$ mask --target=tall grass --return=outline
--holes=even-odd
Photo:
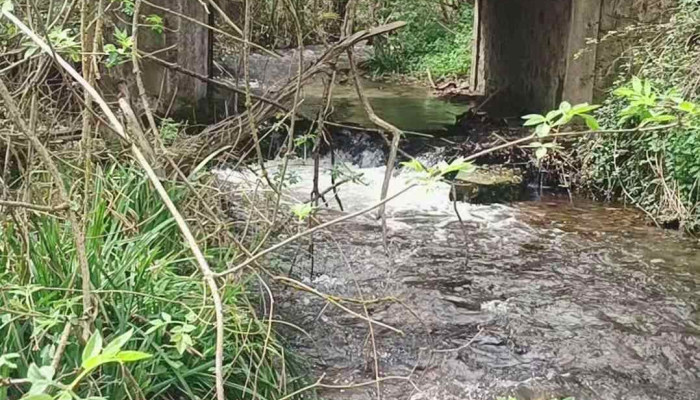
[[[133,169],[115,166],[96,172],[86,214],[87,232],[87,248],[96,303],[93,319],[95,328],[101,331],[106,341],[131,329],[135,332],[129,348],[154,354],[152,358],[123,368],[119,366],[104,367],[93,379],[82,384],[77,393],[82,397],[99,396],[109,399],[203,399],[212,397],[214,382],[214,352],[215,342],[214,311],[207,291],[173,220],[154,193],[145,176]],[[66,221],[56,216],[31,214],[24,225],[7,215],[0,222],[0,354],[19,353],[18,369],[3,371],[8,377],[25,377],[30,364],[49,365],[59,344],[59,338],[66,324],[75,325],[74,330],[56,375],[67,379],[75,375],[80,365],[82,344],[79,339],[79,319],[82,314],[80,282],[71,231]],[[299,386],[292,376],[294,364],[274,334],[268,338],[268,326],[258,317],[247,278],[223,282],[221,293],[226,315],[225,368],[227,395],[232,399],[275,399]],[[212,266],[223,266],[233,255],[233,246],[208,246],[202,241],[205,253]],[[170,184],[168,190],[177,205],[185,206],[191,196],[182,185]],[[12,385],[7,392],[0,391],[0,400],[20,398],[23,388]],[[27,234],[29,243],[22,239]]]

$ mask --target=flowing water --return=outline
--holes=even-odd
[[[638,211],[569,197],[546,196],[511,205],[456,204],[462,225],[449,198],[450,185],[440,183],[412,189],[387,205],[388,254],[384,248],[381,224],[374,211],[314,235],[312,252],[307,239],[285,248],[269,261],[291,270],[294,277],[326,294],[364,300],[384,299],[367,305],[367,315],[376,322],[370,332],[362,305],[342,303],[355,312],[354,316],[311,293],[280,288],[276,308],[279,319],[295,324],[299,329],[280,327],[292,346],[311,369],[310,382],[323,377],[319,396],[333,400],[378,399],[375,378],[380,377],[381,398],[391,400],[481,400],[513,395],[518,399],[548,399],[573,396],[578,400],[700,400],[700,244],[695,239],[649,226]],[[329,193],[316,215],[323,222],[377,203],[384,174],[384,152],[370,144],[358,141],[338,150],[339,163],[362,174],[362,182],[346,183],[338,189],[344,212]],[[381,88],[375,88],[375,106],[385,99],[384,116],[398,116],[392,122],[404,127],[423,122],[442,124],[451,118],[451,105],[442,104],[431,111],[431,101],[402,101],[400,97],[380,96]],[[298,203],[308,199],[312,190],[313,172],[312,162],[296,159],[290,167],[293,183],[287,192]],[[391,181],[390,195],[412,184],[416,174],[399,169]],[[331,186],[329,161],[323,160],[319,186],[321,191]],[[217,171],[223,179],[239,183],[244,176],[230,171]],[[421,156],[428,165],[440,161],[440,149]],[[276,171],[280,163],[271,162],[267,170]],[[357,103],[348,113],[360,115]]]
[[[448,198],[450,186],[438,183],[429,188],[417,187],[387,205],[389,255],[382,245],[381,225],[374,214],[365,215],[314,236],[313,262],[314,274],[310,277],[311,257],[306,244],[292,246],[276,256],[274,261],[288,268],[294,263],[294,275],[324,293],[360,299],[393,299],[367,305],[368,316],[386,326],[374,324],[373,332],[379,370],[375,373],[372,340],[365,320],[341,310],[312,294],[288,289],[279,301],[280,316],[306,332],[284,329],[292,345],[314,371],[313,381],[322,375],[324,383],[340,387],[320,389],[320,396],[329,399],[377,399],[375,384],[349,388],[381,377],[382,399],[442,400],[491,399],[512,394],[519,399],[547,399],[573,396],[577,399],[700,399],[700,286],[700,247],[697,242],[678,233],[649,227],[637,211],[575,199],[548,197],[511,205],[457,205],[464,224],[464,231]],[[343,184],[339,192],[346,213],[364,208],[378,200],[384,168],[362,168],[364,184]],[[300,199],[309,198],[313,173],[312,163],[296,160],[291,168],[300,180],[289,191]],[[391,194],[411,184],[414,174],[400,170],[392,180]],[[330,198],[317,216],[325,221],[343,214]],[[330,187],[329,165],[323,165],[320,188]],[[362,306],[348,306],[360,315],[365,315]]]

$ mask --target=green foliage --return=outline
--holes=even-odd
[[[177,122],[171,118],[165,118],[160,121],[160,135],[165,144],[170,144],[175,141],[182,127],[182,123]]]
[[[51,47],[57,52],[62,55],[69,57],[72,61],[76,62],[81,59],[81,46],[77,39],[78,35],[73,33],[71,29],[55,28],[49,32],[48,37]],[[24,58],[27,59],[40,52],[40,48],[31,40],[28,39],[24,44],[25,49]]]
[[[566,126],[577,118],[582,119],[590,130],[595,131],[599,129],[599,122],[589,113],[601,107],[597,105],[590,105],[587,103],[578,104],[573,106],[568,102],[564,101],[560,105],[558,109],[550,111],[545,115],[535,114],[526,115],[521,118],[525,120],[524,127],[534,127],[534,134],[539,138],[546,138],[553,133],[558,133],[561,128]],[[550,150],[555,150],[561,148],[554,142],[541,142],[531,142],[528,147],[534,148],[537,161],[545,158]]]
[[[696,83],[700,77],[696,66],[700,63],[700,48],[697,44],[697,38],[700,33],[700,3],[687,2],[677,10],[668,23],[655,26],[650,34],[629,50],[629,61],[622,72],[611,95],[597,114],[602,125],[609,129],[642,126],[649,128],[671,125],[666,129],[600,136],[592,140],[582,140],[577,150],[583,163],[582,181],[599,198],[624,200],[642,208],[659,222],[675,225],[690,231],[700,230],[700,122],[700,92]]]
[[[137,351],[121,350],[133,335],[133,329],[114,339],[104,348],[101,334],[97,330],[90,338],[83,349],[80,367],[81,371],[70,384],[66,385],[55,379],[56,372],[52,366],[45,366],[39,367],[34,363],[30,364],[27,373],[27,379],[31,385],[27,392],[21,400],[37,400],[44,399],[51,400],[55,398],[60,400],[67,399],[83,400],[80,396],[74,392],[76,387],[97,368],[110,363],[118,363],[122,364],[144,360],[152,357],[148,353]],[[55,388],[59,391],[54,395],[48,394],[49,388]],[[91,396],[84,399],[97,399]]]
[[[113,35],[117,45],[109,43],[104,45],[104,50],[107,55],[106,67],[110,68],[128,62],[131,58],[131,54],[133,50],[133,38],[126,29],[115,28],[114,34]]]
[[[420,174],[420,175],[416,180],[416,182],[423,185],[430,186],[460,172],[470,173],[476,170],[476,166],[472,163],[466,161],[460,157],[449,163],[442,161],[436,165],[428,168],[416,159],[400,163],[406,168]]]
[[[425,74],[428,70],[435,78],[450,77],[461,77],[469,74],[471,66],[473,15],[473,6],[467,3],[460,4],[460,8],[446,21],[438,2],[428,2],[420,0],[389,0],[382,10],[385,19],[406,21],[408,25],[385,40],[378,40],[375,46],[375,54],[370,65],[377,74],[392,73]]]
[[[162,17],[156,14],[152,14],[145,17],[145,20],[151,30],[159,34],[163,33],[165,28],[164,25],[164,21]]]
[[[30,214],[29,222],[21,227],[12,219],[4,219],[0,225],[0,333],[0,347],[5,355],[0,358],[0,375],[12,378],[32,377],[39,400],[45,398],[43,389],[51,388],[56,379],[70,379],[69,390],[84,399],[98,395],[110,399],[141,398],[209,398],[214,384],[213,374],[215,341],[214,312],[188,246],[182,240],[176,224],[142,173],[125,166],[95,171],[88,201],[86,247],[96,307],[94,325],[108,340],[97,334],[82,348],[76,340],[70,340],[57,370],[52,372],[45,367],[51,364],[66,324],[74,325],[71,339],[80,335],[79,318],[82,314],[80,279],[75,277],[76,255],[71,228],[65,220],[45,214]],[[258,311],[251,303],[247,279],[228,282],[220,292],[225,311],[224,366],[227,393],[232,399],[277,398],[287,391],[294,391],[301,384],[289,376],[295,368],[273,330],[268,338],[268,326],[257,318]],[[220,246],[201,241],[203,253],[213,268],[223,268],[235,255],[228,245]],[[183,211],[193,199],[184,186],[172,183],[165,186],[176,205]],[[0,398],[18,399],[27,394],[29,388],[12,386],[5,398],[0,387]],[[17,233],[26,228],[30,239],[28,247]],[[99,378],[85,379],[89,373],[99,367]],[[137,361],[126,371],[119,363]],[[65,398],[52,393],[53,400]],[[199,238],[206,233],[194,231]]]

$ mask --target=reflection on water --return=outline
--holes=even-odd
[[[365,93],[378,116],[404,130],[421,131],[438,131],[455,124],[457,116],[465,112],[470,107],[465,104],[454,103],[432,96],[428,88],[392,83],[380,83],[367,80],[362,80]],[[357,96],[353,85],[349,83],[342,85],[335,85],[333,92],[334,120],[369,127],[373,126],[369,120]],[[316,115],[322,102],[323,88],[321,83],[315,83],[304,88],[305,99],[301,109],[308,115]]]

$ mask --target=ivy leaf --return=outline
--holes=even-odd
[[[137,351],[122,351],[116,354],[116,360],[122,363],[139,361],[142,360],[147,359],[152,357],[152,355],[148,353]]]
[[[82,353],[82,367],[85,368],[87,361],[95,357],[101,353],[103,344],[103,340],[101,334],[96,330],[87,342],[85,347]]]
[[[51,366],[47,366],[39,367],[34,363],[29,366],[27,374],[27,378],[31,383],[32,385],[28,393],[30,395],[35,395],[44,393],[44,392],[52,382],[55,371]]]

